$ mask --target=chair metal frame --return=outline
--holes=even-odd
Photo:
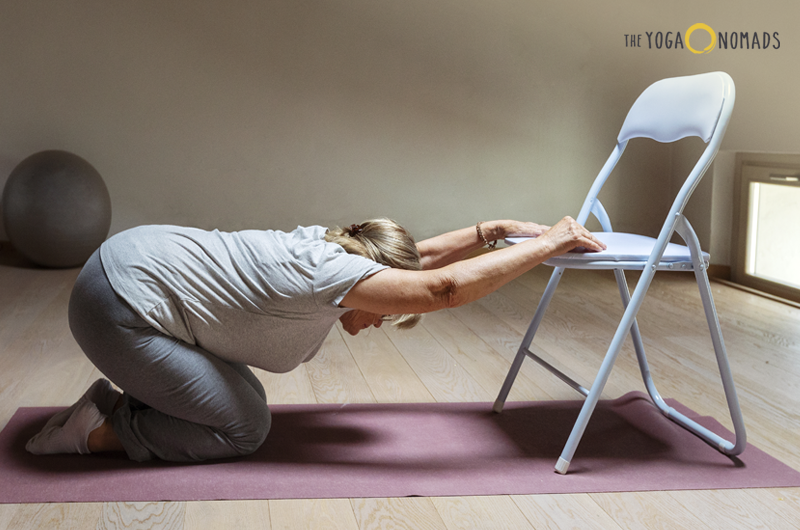
[[[746,443],[745,428],[707,275],[709,255],[702,252],[696,233],[683,213],[689,198],[716,155],[728,124],[735,100],[735,88],[732,79],[724,71],[666,79],[653,84],[641,94],[630,110],[617,139],[617,144],[592,185],[576,220],[584,225],[590,214],[595,215],[605,233],[613,231],[609,216],[597,196],[625,150],[629,139],[637,137],[648,137],[663,143],[673,142],[688,136],[698,136],[706,142],[707,146],[678,193],[647,259],[617,261],[606,258],[595,260],[589,255],[552,258],[545,263],[555,268],[494,405],[494,411],[500,413],[518,372],[525,358],[531,358],[584,396],[585,401],[555,468],[558,473],[565,474],[612,370],[626,336],[631,336],[645,386],[653,402],[665,416],[696,435],[725,455],[738,455],[744,450]],[[659,393],[651,376],[636,318],[655,273],[660,270],[693,271],[700,293],[735,434],[732,443],[670,407]],[[624,309],[622,317],[594,381],[589,389],[584,387],[534,353],[529,348],[566,267],[613,270]],[[666,261],[662,259],[674,232],[681,237],[688,248],[688,259]],[[631,296],[623,270],[643,270],[639,280]],[[512,244],[520,240],[506,240]]]

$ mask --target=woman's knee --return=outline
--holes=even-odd
[[[263,402],[266,402],[266,392],[261,382],[247,365],[240,363],[228,363],[228,365],[242,377],[256,392]]]
[[[248,419],[247,424],[242,426],[234,435],[230,436],[231,443],[239,456],[243,456],[251,454],[257,450],[264,442],[271,428],[271,413],[265,403],[262,411]]]

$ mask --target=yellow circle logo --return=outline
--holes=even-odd
[[[687,47],[692,53],[699,54],[708,53],[713,50],[716,44],[716,35],[713,29],[705,23],[697,23],[688,28],[685,37]],[[710,44],[702,50],[693,49],[690,43],[691,34],[696,30],[705,30],[710,35],[711,39]]]

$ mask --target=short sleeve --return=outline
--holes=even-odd
[[[324,242],[325,248],[325,256],[320,262],[313,280],[312,288],[317,305],[323,309],[327,307],[338,307],[342,300],[353,286],[359,281],[389,267],[360,256],[349,254],[340,246],[334,243]]]

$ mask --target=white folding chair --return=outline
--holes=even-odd
[[[701,250],[696,233],[682,213],[693,191],[718,152],[734,105],[735,93],[734,82],[725,72],[713,73],[665,79],[654,83],[641,94],[628,113],[617,139],[617,145],[592,185],[576,220],[583,225],[591,213],[598,219],[603,231],[595,235],[609,247],[605,251],[594,253],[574,251],[544,262],[555,268],[494,406],[495,412],[501,412],[511,387],[524,359],[530,357],[585,396],[585,402],[555,468],[558,473],[565,474],[613,367],[625,338],[630,333],[647,390],[655,404],[663,414],[727,455],[738,455],[744,450],[746,442],[745,429],[707,276],[709,255]],[[735,442],[728,441],[667,405],[656,388],[651,377],[636,318],[652,279],[658,270],[693,271],[698,285],[735,433]],[[591,388],[585,388],[532,352],[529,348],[565,268],[613,269],[625,310]],[[645,137],[664,143],[676,141],[689,136],[701,137],[707,146],[675,198],[657,239],[635,234],[613,232],[609,216],[597,197],[631,138]],[[643,270],[631,297],[626,282],[623,270]],[[676,231],[687,246],[668,242]],[[508,238],[506,242],[513,245],[527,238]]]

